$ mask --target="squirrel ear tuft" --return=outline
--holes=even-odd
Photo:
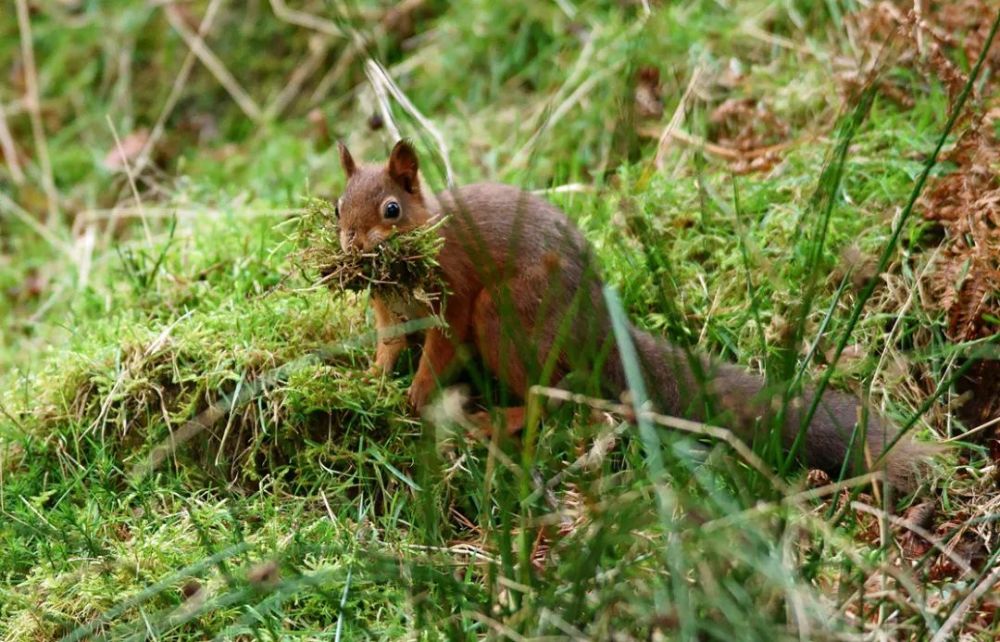
[[[354,160],[349,151],[342,141],[338,141],[337,144],[340,158],[340,162],[347,178],[350,179],[357,169]]]
[[[419,190],[418,177],[418,162],[416,153],[410,142],[404,139],[396,143],[389,157],[387,168],[390,177],[409,193],[415,193]]]

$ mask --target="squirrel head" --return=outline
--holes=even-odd
[[[338,144],[341,164],[347,179],[346,186],[336,205],[341,247],[345,251],[369,251],[396,232],[403,232],[423,225],[431,218],[420,189],[417,154],[409,141],[401,140],[394,146],[386,165],[357,165],[343,142]]]

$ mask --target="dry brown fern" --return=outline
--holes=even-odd
[[[945,231],[945,240],[940,250],[939,260],[927,279],[937,307],[948,314],[948,337],[957,342],[983,338],[1000,332],[1000,270],[1000,144],[994,133],[994,120],[1000,116],[1000,109],[972,121],[952,150],[943,155],[942,161],[954,164],[955,170],[934,180],[919,202],[924,219],[940,222]],[[959,387],[972,394],[962,413],[967,422],[977,424],[1000,414],[1000,398],[995,389],[1000,373],[1000,361],[982,361],[973,365],[966,381]]]
[[[1000,316],[997,295],[1000,290],[1000,180],[996,177],[1000,164],[1000,143],[992,133],[992,122],[983,117],[973,123],[943,160],[956,166],[956,170],[935,180],[919,202],[925,219],[939,221],[945,227],[947,241],[941,252],[942,258],[937,269],[930,277],[930,284],[940,307],[948,312],[951,338],[958,341],[980,338],[998,330],[983,320],[984,313]]]
[[[847,16],[847,27],[861,59],[841,58],[836,61],[840,70],[837,76],[843,90],[849,98],[860,92],[874,67],[889,69],[894,67],[910,69],[940,81],[946,87],[952,106],[968,80],[962,65],[969,66],[977,59],[984,45],[997,9],[996,0],[952,0],[942,1],[882,0]],[[912,107],[914,103],[910,88],[883,74],[876,80],[883,95],[904,107]],[[1000,65],[1000,40],[995,40],[986,58],[981,76],[985,88],[990,88]],[[973,103],[979,100],[977,85],[973,93]]]

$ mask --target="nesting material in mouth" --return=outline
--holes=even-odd
[[[339,243],[339,226],[331,202],[321,199],[312,199],[299,219],[293,236],[300,250],[299,257],[310,279],[333,289],[358,291],[369,290],[380,297],[411,299],[432,303],[439,300],[446,290],[437,257],[445,238],[438,232],[446,219],[442,218],[428,225],[391,235],[377,246],[367,251],[344,252]]]

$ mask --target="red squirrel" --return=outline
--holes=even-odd
[[[600,279],[588,242],[563,211],[543,199],[512,186],[486,183],[464,186],[433,195],[422,190],[416,151],[407,141],[396,143],[385,165],[357,164],[344,144],[338,143],[340,162],[348,180],[335,208],[343,251],[369,251],[394,233],[410,230],[448,215],[439,231],[445,239],[437,259],[448,291],[438,312],[447,325],[426,331],[418,367],[408,392],[408,402],[417,411],[425,405],[441,379],[454,369],[460,352],[469,348],[508,389],[523,400],[532,384],[544,380],[590,382],[591,388],[616,398],[627,390],[626,378],[614,339]],[[651,400],[659,411],[723,425],[749,441],[758,425],[770,426],[775,407],[780,407],[781,391],[765,391],[764,379],[735,366],[695,356],[630,325],[629,332],[639,356]],[[807,465],[838,475],[847,457],[853,430],[863,414],[867,417],[866,448],[853,451],[849,474],[868,469],[863,462],[876,461],[897,433],[874,413],[862,413],[858,399],[840,392],[826,391],[805,433],[800,455]],[[401,300],[385,300],[372,296],[378,338],[374,367],[385,374],[391,371],[407,340],[391,335],[392,329],[418,310]],[[934,449],[904,437],[880,461],[893,487],[908,491],[915,487],[915,470]],[[786,408],[781,439],[785,449],[792,445],[815,394],[808,387]],[[509,409],[509,430],[515,430],[524,410]]]

